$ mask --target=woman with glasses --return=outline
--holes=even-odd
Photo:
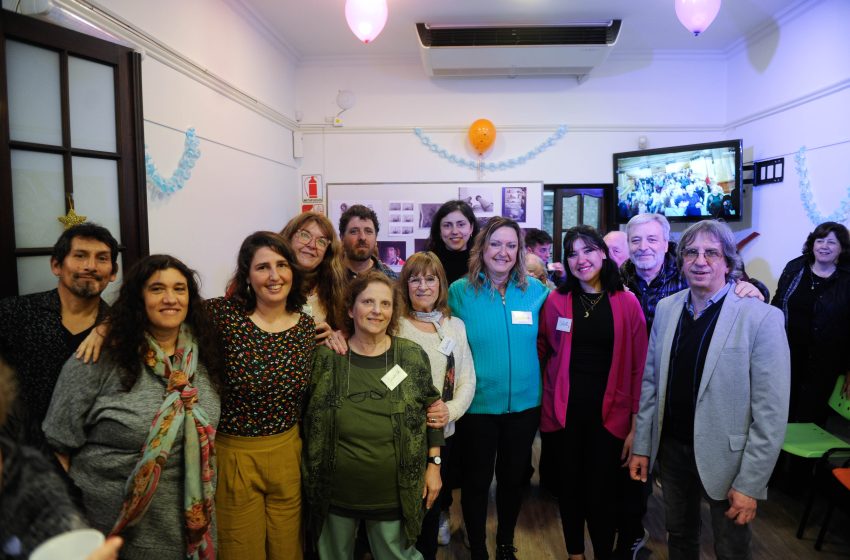
[[[343,320],[337,315],[343,306],[345,279],[344,269],[341,262],[342,246],[331,222],[323,215],[313,212],[304,212],[292,218],[282,230],[281,235],[290,243],[303,279],[303,290],[308,299],[302,311],[314,318],[316,325],[316,339],[342,352],[345,352],[344,339],[340,331]]]
[[[451,315],[447,300],[447,282],[443,268],[437,256],[431,252],[420,252],[411,256],[401,271],[398,287],[405,314],[401,317],[399,336],[414,341],[424,349],[429,359],[432,379],[434,386],[441,389],[441,396],[448,408],[448,423],[444,429],[445,442],[441,452],[441,475],[449,469],[449,459],[453,454],[455,423],[467,410],[475,393],[475,371],[463,321]],[[417,547],[426,560],[436,559],[438,532],[443,516],[440,507],[434,507],[426,514]],[[451,488],[444,486],[439,498],[441,503],[445,494],[451,492]]]
[[[372,554],[377,559],[422,559],[414,545],[420,532],[424,512],[431,507],[440,491],[440,447],[444,442],[443,429],[427,427],[437,422],[425,409],[440,396],[433,384],[428,355],[417,343],[396,336],[400,307],[396,300],[393,281],[380,272],[370,271],[355,278],[350,284],[346,305],[347,312],[348,352],[340,355],[325,347],[318,347],[304,420],[305,443],[302,470],[309,528],[317,541],[319,558],[331,560],[353,557],[356,526],[364,519]]]
[[[644,316],[637,298],[624,289],[616,264],[610,259],[606,245],[597,231],[590,226],[578,226],[567,230],[564,240],[566,281],[546,299],[541,316],[541,346],[545,365],[540,431],[552,472],[558,474],[553,480],[560,507],[562,527],[570,559],[584,559],[585,521],[593,544],[594,559],[612,558],[616,526],[619,482],[624,475],[621,469],[630,459],[643,370],[647,349],[647,336]]]
[[[536,345],[538,330],[538,313],[549,291],[537,280],[526,276],[523,233],[516,221],[501,217],[492,217],[476,237],[470,255],[468,275],[452,284],[449,290],[449,304],[453,314],[464,321],[476,371],[476,391],[468,412],[461,420],[458,432],[462,471],[462,508],[473,560],[489,558],[486,543],[486,524],[489,490],[495,468],[497,483],[496,501],[498,517],[496,540],[496,559],[515,559],[513,541],[532,444],[539,425],[541,388],[540,370]]]
[[[772,304],[783,311],[791,354],[791,393],[789,422],[813,422],[823,425],[829,414],[828,399],[839,375],[848,371],[850,331],[850,234],[844,225],[834,222],[824,222],[808,235],[802,250],[802,255],[790,261],[781,274]],[[850,394],[850,375],[848,375],[844,394]]]
[[[430,233],[428,244],[428,250],[436,254],[444,268],[447,279],[449,285],[467,274],[470,251],[470,240],[474,239],[478,232],[479,227],[472,209],[467,203],[461,200],[450,200],[441,205],[432,218]]]

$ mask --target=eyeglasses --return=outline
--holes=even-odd
[[[382,400],[386,395],[374,390],[366,391],[348,395],[349,400],[355,403],[359,403],[364,402],[367,396],[373,400]]]
[[[309,232],[305,230],[301,229],[296,231],[295,234],[300,241],[306,245],[315,240],[317,248],[324,250],[327,249],[330,244],[330,240],[325,237],[318,237],[314,236]]]
[[[708,249],[702,252],[695,249],[686,249],[683,254],[684,261],[690,263],[695,261],[702,254],[706,262],[710,264],[715,262],[723,258],[723,254],[718,249]]]
[[[410,277],[407,281],[410,286],[420,286],[424,283],[425,286],[430,287],[436,286],[439,280],[436,276],[432,275],[428,275],[423,277]]]

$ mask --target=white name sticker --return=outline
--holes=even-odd
[[[559,317],[556,326],[556,330],[564,332],[571,332],[572,318]]]
[[[455,341],[450,337],[446,337],[442,339],[441,343],[438,348],[439,352],[444,355],[449,356],[453,351],[456,345]]]
[[[395,389],[402,381],[408,377],[408,375],[400,366],[396,365],[380,379],[390,391]]]
[[[518,324],[533,325],[533,320],[532,313],[529,311],[511,311],[512,321],[513,324]]]

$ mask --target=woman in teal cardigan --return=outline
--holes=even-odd
[[[426,508],[431,507],[441,488],[439,451],[444,439],[434,416],[425,409],[441,395],[433,385],[429,360],[423,349],[414,342],[394,336],[399,321],[393,282],[380,272],[371,272],[354,279],[349,287],[347,332],[351,333],[347,354],[340,355],[321,345],[317,351],[304,421],[304,443],[302,477],[308,512],[308,523],[318,542],[319,556],[324,559],[351,558],[353,554],[355,530],[359,521],[364,520],[373,556],[378,558],[422,559],[414,547]]]
[[[516,221],[507,218],[493,217],[476,237],[471,253],[468,275],[452,284],[449,290],[449,304],[453,313],[465,322],[477,378],[476,392],[467,414],[457,424],[458,447],[462,450],[462,508],[473,560],[488,558],[485,529],[489,489],[495,468],[497,487],[496,499],[498,522],[496,541],[496,559],[514,560],[513,535],[521,504],[522,490],[532,443],[539,424],[541,397],[541,374],[536,347],[539,312],[548,294],[547,287],[525,274],[523,233]]]

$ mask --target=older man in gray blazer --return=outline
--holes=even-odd
[[[659,462],[665,505],[670,560],[699,558],[700,502],[704,496],[710,505],[716,556],[721,559],[751,558],[749,522],[756,516],[757,500],[767,498],[766,486],[784,439],[789,398],[790,358],[781,312],[753,298],[739,298],[730,288],[742,269],[730,228],[722,222],[702,221],[685,230],[679,245],[677,259],[690,287],[662,300],[658,305],[650,339],[630,466],[632,478],[644,480],[656,458]]]

